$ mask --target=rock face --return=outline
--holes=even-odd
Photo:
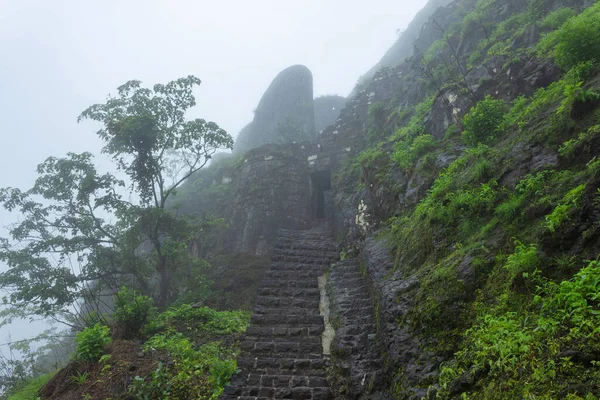
[[[236,252],[248,252],[258,254],[264,254],[268,252],[279,228],[300,229],[309,227],[311,222],[311,200],[310,179],[301,145],[291,145],[284,148],[274,145],[268,145],[261,148],[252,150],[245,155],[242,166],[237,172],[231,183],[229,218],[232,238],[229,242]]]
[[[413,54],[414,48],[414,43],[419,37],[423,26],[438,8],[445,6],[454,0],[430,0],[417,14],[398,39],[386,53],[379,62],[363,75],[359,78],[358,85],[361,85],[371,80],[378,70],[387,67],[394,67],[402,63],[405,59]],[[355,88],[349,97],[351,97],[356,94],[357,90]]]
[[[288,143],[304,141],[309,141],[315,137],[315,118],[313,102],[313,81],[312,74],[307,67],[300,65],[294,65],[280,72],[263,95],[256,109],[254,118],[250,125],[245,127],[239,135],[235,143],[234,150],[235,154],[242,154],[250,149],[270,143]]]
[[[380,398],[387,389],[397,398],[416,400],[426,396],[431,385],[436,382],[440,366],[454,349],[445,350],[412,320],[424,297],[419,297],[420,289],[433,284],[424,259],[449,250],[445,231],[431,233],[431,247],[418,252],[401,248],[392,256],[389,251],[397,244],[379,230],[382,222],[407,213],[422,200],[439,174],[467,150],[458,137],[461,119],[478,100],[490,95],[509,103],[521,94],[530,95],[560,78],[561,72],[554,64],[536,59],[482,59],[469,69],[464,65],[484,36],[477,24],[452,39],[458,62],[449,49],[437,51],[427,66],[453,82],[444,86],[429,76],[419,54],[407,62],[398,64],[411,53],[414,41],[423,52],[471,10],[475,1],[432,0],[405,34],[412,39],[397,43],[346,103],[344,98],[329,96],[312,101],[312,79],[306,67],[295,66],[279,74],[261,101],[254,121],[243,130],[236,146],[238,154],[260,145],[246,153],[229,186],[228,214],[232,251],[267,255],[273,249],[273,267],[259,292],[255,316],[245,344],[250,356],[241,361],[245,379],[228,394],[256,398],[321,398],[312,391],[295,388],[322,382],[317,367],[296,357],[306,342],[306,353],[318,352],[318,347],[305,329],[290,325],[289,315],[315,316],[318,268],[304,266],[310,252],[319,257],[324,248],[306,246],[307,234],[285,232],[275,241],[278,229],[308,229],[318,217],[331,217],[337,240],[360,253],[357,258],[332,265],[328,290],[337,334],[332,346],[330,388],[341,398]],[[416,157],[411,169],[401,169],[390,157],[394,144],[386,143],[376,150],[368,137],[370,126],[369,110],[376,104],[383,105],[390,136],[408,124],[418,104],[427,104],[427,110],[419,116],[419,127],[435,141],[435,152]],[[521,143],[503,157],[496,183],[512,188],[526,174],[561,165],[556,149],[546,149],[537,143]],[[472,294],[479,287],[471,253],[449,261],[461,294]],[[517,1],[491,2],[490,23],[496,24],[521,11],[525,4]],[[533,29],[514,39],[514,47],[530,48],[541,34]],[[356,156],[369,147],[382,153],[383,163],[360,163]],[[453,306],[473,299],[449,296],[448,310],[461,311]],[[588,0],[565,0],[579,10]],[[483,266],[488,256],[480,256],[478,262]],[[290,340],[292,332],[303,339]],[[302,100],[311,106],[302,109]]]
[[[327,127],[335,122],[339,115],[341,110],[344,108],[346,101],[345,97],[330,95],[332,96],[320,96],[314,100],[315,127],[317,133],[321,132]]]
[[[280,230],[273,253],[271,267],[258,291],[254,312],[242,346],[244,354],[237,361],[241,372],[232,379],[232,385],[226,388],[220,400],[245,399],[302,399],[323,400],[333,398],[326,378],[329,362],[324,356],[321,335],[324,330],[324,320],[319,310],[320,292],[317,279],[338,256],[328,225],[322,225],[306,231]]]

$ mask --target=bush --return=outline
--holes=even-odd
[[[156,313],[156,309],[153,305],[153,300],[146,296],[141,295],[136,292],[123,286],[116,295],[116,309],[113,318],[118,327],[122,330],[122,335],[124,339],[131,339],[137,336],[142,328],[148,321],[150,317]]]
[[[419,157],[431,149],[435,146],[437,142],[432,136],[428,134],[424,134],[416,137],[413,141],[410,148],[410,152],[413,154],[413,158]]]
[[[545,19],[539,23],[539,26],[544,29],[557,29],[561,27],[565,22],[577,14],[572,8],[564,7],[554,11],[547,15]]]
[[[97,324],[92,327],[89,327],[78,333],[75,340],[77,345],[76,354],[76,359],[86,362],[95,362],[103,355],[105,346],[111,342],[110,332],[109,327]]]
[[[488,95],[485,99],[477,103],[468,113],[463,119],[464,130],[462,136],[465,142],[469,145],[474,146],[480,143],[488,143],[495,139],[501,133],[501,127],[506,111],[506,104],[501,100],[495,99]]]
[[[600,62],[600,3],[597,3],[579,15],[575,17],[568,19],[554,35],[556,40],[555,53],[555,57],[557,64],[566,69],[570,69],[580,63],[589,61],[594,62]]]
[[[248,328],[251,312],[241,310],[235,311],[218,311],[208,307],[193,308],[188,303],[180,306],[171,308],[160,314],[152,323],[148,324],[146,331],[151,332],[156,332],[174,327],[178,324],[183,323],[191,324],[195,330],[203,332],[209,332],[217,334],[227,334],[244,332]]]

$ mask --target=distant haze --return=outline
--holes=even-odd
[[[70,0],[0,0],[0,186],[30,187],[36,177],[35,166],[49,156],[63,156],[67,151],[99,153],[100,144],[92,124],[76,124],[77,115],[88,106],[102,101],[120,85],[131,79],[138,79],[149,85],[192,74],[204,81],[197,93],[198,105],[191,115],[215,121],[234,136],[253,118],[253,110],[273,78],[283,69],[294,64],[304,64],[312,70],[315,84],[315,96],[326,94],[348,95],[359,77],[376,63],[397,38],[396,29],[404,29],[425,1],[371,0],[307,0],[300,2],[273,0],[236,1],[180,0],[114,0],[92,1]],[[12,339],[32,336],[37,329],[26,324],[19,324],[18,329],[12,328]],[[14,221],[14,217],[0,210],[1,226]],[[0,328],[0,343],[5,341],[9,330]],[[107,167],[107,160],[99,159],[100,163]],[[0,237],[7,233],[0,228]]]

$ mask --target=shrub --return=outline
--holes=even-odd
[[[564,23],[572,17],[576,15],[576,12],[572,8],[564,7],[556,10],[547,15],[545,19],[539,23],[539,26],[544,29],[552,29],[552,30],[560,28]]]
[[[580,63],[589,61],[594,62],[600,62],[600,3],[597,3],[579,15],[569,19],[564,23],[560,29],[549,35],[550,40],[556,43],[554,49],[556,63],[566,69],[570,69]]]
[[[485,99],[479,102],[468,112],[463,121],[464,129],[462,136],[465,142],[469,145],[474,146],[480,143],[488,143],[495,139],[500,133],[503,120],[506,110],[506,105],[502,100],[498,100],[488,95]]]
[[[116,309],[113,318],[118,327],[122,329],[122,336],[126,339],[131,339],[137,336],[142,328],[148,321],[150,317],[156,313],[156,309],[153,305],[153,300],[149,297],[138,294],[135,290],[131,290],[123,286],[116,295]]]
[[[414,159],[422,155],[431,149],[435,146],[437,142],[432,136],[428,134],[424,134],[416,137],[411,144],[410,151]]]
[[[75,340],[77,345],[76,354],[76,359],[86,362],[95,362],[103,355],[105,346],[111,342],[110,331],[107,326],[97,324],[92,327],[89,327],[78,333]]]

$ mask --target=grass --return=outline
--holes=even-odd
[[[8,396],[8,400],[36,400],[40,398],[36,395],[39,391],[55,374],[55,372],[39,376],[35,378],[30,379],[23,388],[13,395]]]

